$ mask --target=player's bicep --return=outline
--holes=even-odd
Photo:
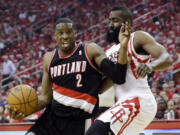
[[[166,49],[161,45],[157,42],[155,40],[151,35],[147,33],[142,31],[139,31],[135,33],[135,38],[134,42],[135,44],[139,44],[142,45],[142,48],[153,57],[156,58],[158,58],[162,53],[166,51]]]
[[[143,46],[143,49],[147,51],[153,58],[159,58],[160,55],[164,52],[166,52],[166,50],[163,46],[156,42],[154,43],[148,43]]]
[[[94,43],[92,43],[87,46],[88,53],[91,59],[93,59],[96,64],[98,67],[99,68],[100,68],[101,62],[105,59],[103,58],[107,58],[106,54],[104,52],[101,47],[100,47]]]
[[[42,91],[43,95],[46,95],[52,91],[51,88],[50,82],[49,75],[47,71],[43,71],[42,84]]]
[[[49,76],[48,69],[48,61],[49,63],[48,57],[46,54],[43,59],[43,70],[42,85],[42,89],[41,94],[45,99],[46,100],[50,100],[52,97],[52,90]]]

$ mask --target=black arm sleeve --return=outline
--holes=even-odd
[[[127,64],[118,64],[120,63],[115,64],[107,58],[106,58],[101,62],[100,66],[100,70],[104,73],[104,75],[111,79],[114,83],[118,84],[122,84],[125,83],[125,79],[127,70]]]

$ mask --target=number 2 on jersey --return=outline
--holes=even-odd
[[[82,87],[81,81],[82,79],[82,75],[81,74],[77,74],[76,77],[77,82],[76,85],[78,87]]]

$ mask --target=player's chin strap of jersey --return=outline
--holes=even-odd
[[[127,64],[121,64],[117,63],[115,64],[107,58],[106,58],[101,62],[100,69],[104,74],[106,76],[111,79],[114,83],[119,84],[121,84],[125,83],[126,74],[127,70]]]

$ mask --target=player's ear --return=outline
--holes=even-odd
[[[132,32],[132,28],[133,30],[132,25],[132,21],[130,19],[126,19],[126,22],[128,22],[128,27],[130,28],[130,32]]]
[[[57,41],[57,34],[56,30],[55,30],[53,38]]]
[[[55,39],[57,42],[57,39],[55,35],[54,34],[53,39]]]
[[[129,19],[125,20],[128,22],[130,28],[132,25],[132,21]]]
[[[74,28],[73,33],[76,38],[77,36],[77,32]]]

